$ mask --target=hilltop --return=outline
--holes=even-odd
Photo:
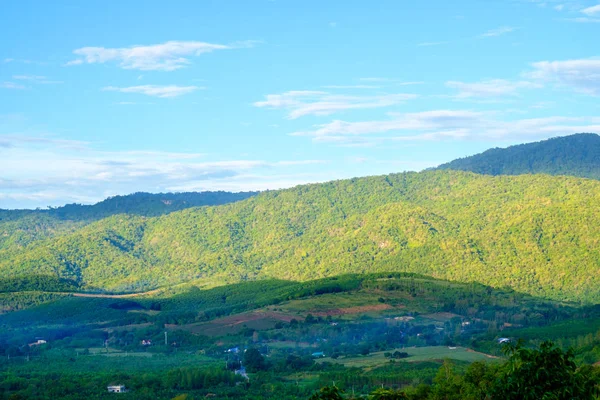
[[[0,249],[20,249],[35,241],[71,232],[92,222],[118,214],[128,214],[149,217],[162,215],[192,207],[221,205],[246,199],[257,194],[257,192],[245,192],[235,193],[219,191],[211,192],[161,193],[155,194],[140,192],[128,195],[110,197],[98,203],[91,205],[73,204],[45,209],[27,210],[10,210],[0,209]]]
[[[68,279],[82,290],[101,290],[119,292],[142,291],[189,281],[212,285],[266,278],[302,281],[341,274],[392,271],[412,272],[457,281],[474,281],[497,287],[508,286],[526,293],[553,299],[599,302],[600,294],[597,289],[600,282],[598,245],[600,217],[596,211],[600,206],[600,182],[570,177],[553,177],[545,175],[503,176],[494,177],[454,171],[429,171],[362,178],[299,186],[291,189],[265,192],[243,201],[216,207],[192,208],[157,217],[117,215],[92,223],[71,233],[32,244],[26,251],[4,251],[0,253],[0,270],[5,277],[17,277],[36,273]]]
[[[462,158],[441,165],[436,169],[470,171],[475,173],[493,175],[547,174],[552,175],[568,175],[596,179],[600,179],[600,136],[589,133],[583,133],[563,137],[559,137],[537,142],[517,145],[506,148],[494,148],[473,156]]]

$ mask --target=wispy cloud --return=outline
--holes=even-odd
[[[265,100],[253,103],[257,107],[266,107],[276,109],[285,109],[288,113],[288,118],[293,119],[308,115],[314,115],[321,116],[328,115],[345,110],[379,108],[392,106],[417,97],[415,94],[390,94],[371,96],[359,96],[337,95],[322,91],[290,91],[280,94],[273,94],[267,95]]]
[[[27,89],[27,87],[23,85],[14,82],[6,81],[1,83],[0,84],[0,88],[8,89],[12,89],[21,90]]]
[[[61,81],[51,80],[44,76],[32,75],[14,75],[11,77],[15,80],[26,81],[33,83],[40,84],[58,84],[65,83]]]
[[[418,47],[426,47],[437,46],[442,45],[450,43],[446,41],[436,41],[434,42],[422,42],[417,44]]]
[[[600,95],[600,58],[591,58],[589,59],[577,59],[561,61],[543,61],[532,64],[533,70],[527,73],[526,76],[542,82],[552,82],[572,89],[578,92],[593,95]]]
[[[501,36],[512,32],[516,30],[517,28],[515,27],[507,26],[503,26],[495,29],[492,29],[480,35],[479,37],[484,38]]]
[[[518,90],[528,88],[538,88],[542,85],[526,81],[511,81],[499,79],[495,79],[493,80],[489,80],[477,82],[469,83],[457,81],[450,81],[446,82],[446,86],[450,88],[457,89],[459,93],[454,97],[459,99],[480,98],[491,98],[505,96],[514,96],[518,94]]]
[[[600,16],[600,4],[593,6],[581,10],[582,13],[589,16]]]
[[[381,86],[371,85],[326,85],[321,87],[328,89],[377,89],[381,88]]]
[[[191,93],[203,88],[196,86],[187,86],[167,85],[163,86],[159,85],[139,85],[141,86],[121,87],[117,87],[109,86],[102,89],[104,91],[115,91],[125,93],[131,93],[144,94],[144,95],[162,98],[172,98]]]
[[[512,120],[500,120],[495,112],[477,112],[469,110],[434,110],[423,112],[399,114],[391,113],[389,119],[354,122],[336,120],[326,124],[316,125],[313,130],[295,132],[290,135],[311,137],[316,142],[332,143],[340,145],[361,143],[365,146],[372,144],[379,144],[389,140],[400,141],[439,140],[472,140],[540,138],[583,132],[600,132],[600,117],[569,117],[555,116],[543,118]]]
[[[0,170],[4,171],[0,180],[0,207],[8,207],[16,205],[32,207],[63,204],[69,202],[96,202],[110,195],[131,193],[137,191],[204,190],[242,190],[273,189],[325,179],[328,174],[319,175],[321,168],[312,173],[306,171],[303,176],[284,173],[286,169],[293,171],[301,166],[305,168],[326,164],[327,160],[309,159],[286,159],[275,161],[244,159],[208,160],[208,155],[200,153],[149,151],[116,151],[108,152],[95,150],[93,144],[51,137],[12,136],[0,135]]]
[[[197,56],[219,50],[230,49],[234,46],[194,41],[170,41],[165,43],[145,46],[141,45],[124,48],[85,47],[74,50],[74,54],[81,57],[67,63],[66,65],[90,64],[99,63],[116,62],[121,68],[150,71],[150,70],[169,71],[173,71],[184,67],[191,63],[188,57]]]
[[[584,17],[578,17],[576,18],[570,18],[566,19],[567,21],[579,23],[583,23],[585,24],[590,23],[594,24],[595,23],[600,23],[600,18]]]

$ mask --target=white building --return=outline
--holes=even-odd
[[[126,387],[123,385],[111,385],[113,386],[108,386],[107,389],[109,393],[123,393],[127,392]]]

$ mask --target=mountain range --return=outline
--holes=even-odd
[[[593,179],[599,161],[600,137],[584,134],[490,151],[440,166],[440,170],[349,179],[261,193],[221,194],[222,206],[198,207],[200,200],[192,201],[193,194],[172,195],[140,195],[110,199],[95,206],[68,206],[60,211],[1,211],[0,270],[6,280],[42,275],[60,279],[80,291],[136,292],[188,282],[211,286],[241,281],[272,278],[300,281],[349,273],[384,272],[412,272],[455,281],[482,283],[558,300],[600,303],[600,257],[598,242],[600,235],[600,182]],[[19,225],[24,217],[32,226],[30,230],[9,229],[11,223]],[[140,201],[136,207],[124,207],[132,198]]]
[[[458,170],[474,172],[479,174],[498,175],[540,174],[559,175],[567,175],[595,179],[600,179],[600,136],[589,133],[582,133],[569,136],[553,138],[539,142],[516,145],[506,148],[494,148],[473,156],[462,158],[441,165],[436,169],[449,170]]]

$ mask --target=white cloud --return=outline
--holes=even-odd
[[[123,87],[115,87],[111,86],[101,89],[104,91],[116,91],[124,93],[133,93],[144,94],[144,95],[162,98],[172,98],[191,93],[195,91],[203,88],[195,86],[187,86],[167,85],[163,86],[159,85],[139,85],[141,86]]]
[[[449,43],[446,41],[438,41],[436,42],[422,42],[417,44],[418,47],[428,47],[441,45]]]
[[[322,91],[289,91],[281,94],[271,94],[266,96],[266,100],[255,102],[253,106],[260,107],[265,107],[277,109],[285,109],[288,113],[288,118],[293,119],[308,115],[315,115],[320,116],[329,115],[341,111],[353,109],[363,109],[387,107],[392,106],[417,97],[415,94],[391,94],[371,96],[359,96],[337,95]]]
[[[484,113],[467,110],[434,110],[416,113],[390,114],[391,119],[354,122],[336,120],[326,124],[316,125],[314,130],[295,132],[291,135],[312,137],[314,141],[337,144],[366,145],[379,144],[386,140],[406,141],[425,140],[474,140],[528,138],[540,138],[584,132],[600,132],[600,117],[568,117],[556,116],[543,118],[512,120],[504,120],[498,119],[495,113]]]
[[[543,61],[532,64],[533,70],[526,74],[530,78],[538,80],[542,82],[552,82],[564,86],[569,87],[579,92],[594,95],[600,95],[600,58],[591,58],[589,59],[579,59],[560,61]]]
[[[581,10],[581,12],[589,16],[600,16],[600,4],[593,6]]]
[[[64,83],[61,81],[56,81],[47,79],[45,76],[29,75],[13,75],[12,79],[17,80],[21,80],[28,81],[33,83],[42,84],[57,84]]]
[[[1,83],[0,84],[0,88],[9,89],[23,90],[26,89],[26,86],[12,82],[6,81]]]
[[[600,18],[580,17],[576,18],[572,18],[566,19],[568,21],[579,23],[600,23]]]
[[[489,37],[495,37],[510,33],[516,30],[517,28],[509,26],[504,26],[494,29],[490,30],[480,35],[480,37],[484,38]]]
[[[190,63],[189,57],[220,50],[234,48],[231,46],[194,41],[170,41],[165,43],[145,46],[135,46],[123,48],[86,47],[74,50],[74,54],[81,57],[67,63],[67,65],[77,65],[85,63],[91,64],[96,63],[117,62],[122,69],[173,71],[184,67]]]
[[[446,86],[450,88],[457,89],[458,93],[455,97],[459,99],[478,98],[487,98],[505,96],[516,96],[519,89],[530,88],[539,88],[541,85],[526,81],[512,81],[497,79],[493,80],[489,80],[471,83],[467,83],[458,81],[450,81],[446,82]]]
[[[91,144],[50,137],[33,137],[0,135],[0,170],[4,171],[0,180],[0,207],[32,207],[63,204],[69,202],[96,202],[109,195],[146,191],[157,192],[173,190],[215,190],[224,189],[237,191],[242,190],[272,189],[320,180],[324,170],[315,167],[328,161],[311,159],[299,159],[272,161],[246,159],[230,160],[207,160],[208,155],[200,153],[186,153],[151,151],[119,151],[107,152],[95,150]],[[300,167],[317,171],[313,173],[305,171],[306,175],[286,178],[281,174],[289,168],[291,174]]]
[[[322,87],[328,89],[377,89],[381,88],[381,86],[369,85],[326,85]]]

